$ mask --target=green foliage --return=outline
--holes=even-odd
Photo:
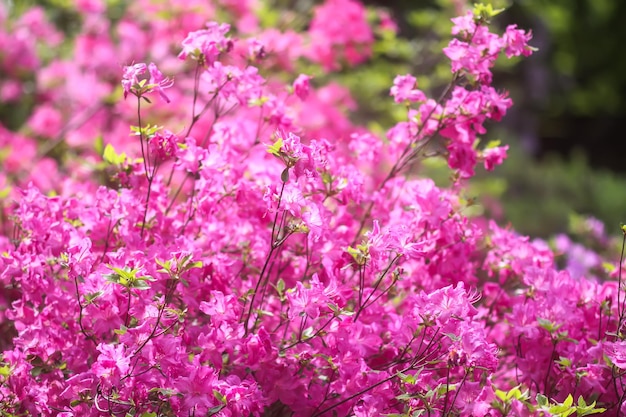
[[[546,40],[550,42],[550,49],[545,52],[554,79],[560,78],[560,82],[551,84],[549,109],[552,114],[559,114],[565,112],[576,115],[626,114],[625,96],[626,84],[623,75],[626,65],[626,57],[622,52],[622,40],[626,34],[626,28],[623,24],[622,16],[626,10],[626,3],[612,0],[579,0],[573,3],[569,0],[528,0],[523,2],[516,2],[514,19],[524,16],[540,22],[548,31]]]
[[[520,233],[536,236],[546,237],[556,233],[569,231],[571,214],[591,215],[603,221],[608,227],[617,226],[624,215],[626,208],[623,193],[626,188],[626,179],[608,171],[595,170],[590,167],[584,154],[579,151],[575,152],[569,162],[557,156],[550,156],[537,162],[513,145],[508,160],[495,172],[506,182],[506,191],[492,197],[500,198],[504,211],[504,216]],[[480,175],[481,181],[488,187],[489,181],[486,175]],[[475,189],[481,189],[479,184]]]
[[[121,165],[126,161],[127,157],[125,153],[117,154],[115,150],[111,144],[107,144],[102,153],[103,160],[112,165]]]
[[[535,405],[530,401],[531,397],[528,388],[522,391],[519,385],[506,392],[495,388],[495,393],[497,400],[492,401],[492,406],[506,416],[510,414],[513,402],[520,402],[524,404],[530,412],[540,411],[548,415],[562,417],[566,417],[574,414],[578,417],[586,416],[594,414],[602,413],[607,410],[603,408],[596,408],[596,401],[588,405],[582,396],[579,396],[576,404],[574,404],[574,397],[570,394],[562,403],[556,402],[551,402],[548,397],[540,393],[535,396]]]
[[[547,397],[541,394],[537,394],[536,398],[539,409],[548,413],[553,416],[566,417],[575,413],[578,417],[601,413],[607,410],[603,408],[595,408],[596,403],[595,401],[591,404],[587,405],[583,397],[579,396],[576,406],[574,404],[574,400],[571,394],[561,403],[551,403]]]
[[[281,156],[281,149],[283,146],[283,142],[282,138],[279,137],[272,145],[268,146],[267,152],[275,156],[280,158]]]
[[[109,269],[111,269],[113,273],[104,275],[106,281],[113,283],[119,284],[129,289],[132,288],[142,290],[149,289],[150,287],[147,281],[155,281],[155,279],[148,275],[138,276],[139,268],[132,269],[128,267],[120,268],[108,265]]]

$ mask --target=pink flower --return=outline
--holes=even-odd
[[[124,345],[120,344],[115,345],[111,344],[106,344],[100,343],[96,349],[102,353],[98,357],[97,362],[93,365],[92,369],[97,376],[103,378],[107,379],[111,378],[111,383],[114,383],[127,373],[130,368],[130,356],[127,355],[125,351]]]
[[[138,97],[145,97],[146,94],[156,91],[167,103],[171,102],[163,90],[172,87],[173,81],[163,75],[154,63],[147,65],[144,63],[140,63],[124,67],[124,72],[122,82],[124,93],[124,99],[130,93]],[[146,71],[147,68],[149,72],[149,80],[141,77]]]
[[[378,162],[383,144],[381,139],[370,133],[352,133],[350,136],[349,149],[357,156],[360,161],[374,162]]]
[[[476,367],[485,368],[490,371],[495,372],[498,364],[498,350],[496,345],[487,341],[484,330],[477,325],[468,326],[461,333],[461,339],[458,344],[460,356],[466,359],[466,364],[471,367]]]
[[[307,55],[311,60],[322,64],[326,70],[332,70],[339,67],[339,60],[343,58],[351,65],[355,65],[366,59],[371,53],[371,45],[373,41],[373,33],[367,21],[366,12],[363,5],[353,0],[327,0],[321,5],[314,8],[314,16],[310,24],[309,32],[311,39],[311,45]]]
[[[218,377],[216,371],[210,367],[201,364],[199,360],[199,356],[195,355],[193,362],[185,365],[181,364],[181,373],[173,382],[173,386],[181,395],[180,403],[175,405],[181,415],[190,415],[191,413],[206,414],[211,407],[215,406],[218,402],[213,393]]]
[[[402,103],[406,101],[413,103],[416,102],[422,102],[426,101],[426,97],[423,92],[415,88],[417,85],[416,79],[412,76],[407,74],[403,76],[399,75],[395,77],[393,87],[391,88],[390,95],[393,96],[396,103]]]
[[[390,247],[394,249],[397,253],[412,259],[419,258],[423,258],[431,250],[435,248],[434,242],[429,242],[425,240],[416,241],[413,230],[404,224],[400,224],[390,228]]]
[[[16,80],[12,80],[4,80],[0,85],[0,100],[6,102],[11,102],[18,101],[22,95],[23,90],[22,83]]]
[[[465,14],[466,15],[456,17],[451,19],[454,24],[451,33],[454,35],[459,35],[465,39],[469,38],[474,33],[476,29],[476,25],[473,13],[470,11]]]
[[[290,158],[294,160],[298,160],[303,157],[303,151],[304,147],[301,141],[300,137],[291,132],[286,135],[284,133],[276,135],[282,138],[283,144],[281,150]]]
[[[220,24],[216,22],[210,22],[206,24],[207,29],[191,32],[187,36],[182,42],[183,48],[178,57],[183,60],[189,56],[198,61],[203,65],[211,66],[214,62],[218,60],[219,55],[223,52],[229,52],[233,46],[233,42],[225,36],[230,29],[230,25],[224,23]]]
[[[512,105],[512,100],[508,97],[508,93],[504,92],[497,92],[492,86],[483,86],[481,89],[481,95],[484,102],[484,110],[487,117],[496,121],[500,121],[507,111]]]
[[[79,11],[83,13],[103,13],[106,11],[106,7],[101,0],[76,0],[76,6]]]
[[[282,32],[276,29],[270,28],[262,32],[259,36],[259,40],[265,45],[266,59],[267,64],[289,71],[293,71],[294,63],[303,55],[303,35],[290,30]]]
[[[240,305],[237,300],[233,295],[225,295],[220,291],[212,291],[211,301],[202,301],[199,307],[200,311],[210,316],[212,321],[219,325],[220,323],[225,322],[231,324],[236,323],[240,313]]]
[[[182,167],[190,173],[197,173],[202,167],[202,161],[209,159],[207,150],[200,147],[196,144],[196,140],[192,137],[188,137],[183,146],[178,148],[176,154],[177,159],[176,164]]]
[[[378,17],[380,20],[379,26],[380,30],[385,31],[391,32],[395,34],[398,33],[398,27],[397,23],[389,13],[385,10],[378,10]]]
[[[217,384],[218,389],[224,397],[225,401],[228,405],[224,414],[229,413],[233,416],[250,416],[259,417],[263,411],[268,402],[263,393],[255,382],[251,380],[242,380],[235,375],[231,375],[224,380],[219,381]]]
[[[154,63],[149,63],[148,69],[150,77],[148,85],[152,87],[150,91],[157,91],[164,100],[169,104],[170,100],[165,94],[163,90],[172,87],[173,81],[166,77],[159,71],[157,67]]]
[[[145,63],[140,63],[124,67],[124,72],[122,80],[122,84],[124,91],[124,98],[126,98],[129,93],[134,93],[134,89],[136,89],[139,84],[139,79],[141,75],[145,73],[147,66]]]
[[[492,78],[492,74],[490,70],[496,58],[485,54],[483,49],[476,45],[471,44],[457,39],[453,39],[446,48],[443,49],[444,54],[451,60],[451,68],[452,72],[457,72],[464,71],[472,75],[482,83],[490,83]]]
[[[61,132],[62,124],[63,121],[61,113],[55,107],[46,104],[38,107],[30,118],[28,123],[33,132],[39,136],[50,138],[53,138]]]
[[[470,145],[459,142],[452,142],[447,148],[449,152],[448,163],[451,168],[458,169],[462,178],[471,178],[474,174],[474,168],[476,164],[477,158],[476,150]]]
[[[626,369],[626,341],[617,341],[619,342],[607,343],[605,345],[605,353],[610,360],[612,364],[621,369],[624,370]]]
[[[517,29],[517,25],[509,25],[504,33],[503,38],[505,45],[505,53],[508,58],[521,55],[528,56],[532,54],[533,50],[528,44],[528,43],[532,37],[532,33]]]
[[[296,79],[293,84],[293,88],[295,93],[301,100],[305,100],[309,94],[310,88],[310,81],[312,77],[304,74],[300,74]]]
[[[247,54],[249,62],[256,62],[264,59],[267,54],[266,49],[264,44],[257,39],[253,38],[248,40],[247,43],[248,49]]]
[[[168,130],[163,130],[148,138],[148,142],[150,146],[152,154],[156,156],[157,160],[162,161],[166,160],[172,157],[177,153],[180,140],[175,134]]]
[[[482,151],[482,155],[484,159],[484,166],[486,170],[491,171],[497,166],[502,164],[504,160],[507,156],[508,145],[486,149]]]

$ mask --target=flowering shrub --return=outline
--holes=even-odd
[[[498,13],[483,5],[453,20],[453,39],[444,51],[452,67],[449,86],[437,99],[429,98],[411,75],[397,76],[390,93],[407,115],[381,138],[350,121],[345,112],[355,105],[341,85],[316,85],[314,74],[293,74],[294,60],[302,60],[323,73],[367,61],[374,39],[363,5],[353,0],[331,0],[315,8],[308,33],[261,29],[252,2],[219,1],[219,11],[201,2],[133,2],[119,22],[102,19],[104,5],[95,0],[75,2],[84,19],[67,58],[39,58],[37,50],[57,33],[37,8],[11,22],[2,36],[4,44],[20,45],[20,53],[2,55],[2,66],[9,68],[1,89],[6,100],[19,100],[31,86],[38,101],[20,132],[0,131],[3,168],[0,179],[4,195],[0,263],[3,340],[0,367],[1,415],[118,416],[275,416],[558,415],[626,412],[622,377],[626,367],[624,333],[625,301],[615,280],[589,280],[557,268],[550,248],[463,212],[472,203],[460,198],[460,189],[480,162],[489,170],[505,159],[507,146],[478,146],[488,120],[500,121],[513,102],[492,85],[491,69],[499,56],[530,56],[529,34],[510,25],[501,36],[489,30],[489,20]],[[444,144],[438,153],[454,172],[455,186],[444,190],[410,172],[415,162],[431,155],[435,137]],[[234,26],[210,20],[220,15],[229,15]],[[612,272],[621,281],[621,267]]]

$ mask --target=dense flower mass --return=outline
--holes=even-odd
[[[355,0],[328,0],[315,7],[306,31],[264,29],[257,1],[219,1],[210,7],[201,1],[137,2],[128,3],[120,19],[106,20],[106,1],[69,1],[82,19],[78,33],[64,40],[39,7],[11,18],[4,2],[0,6],[2,44],[0,90],[3,100],[17,103],[33,91],[36,102],[19,130],[0,127],[0,409],[2,416],[402,416],[535,416],[625,412],[626,298],[621,289],[621,266],[616,267],[560,236],[556,256],[546,242],[532,241],[466,210],[472,203],[462,197],[463,186],[480,162],[490,171],[506,159],[507,145],[479,145],[489,121],[500,121],[513,101],[492,85],[491,71],[498,56],[530,55],[529,34],[511,25],[500,36],[488,24],[496,12],[483,5],[452,21],[453,39],[443,51],[451,66],[450,83],[437,100],[418,88],[415,75],[397,75],[389,93],[407,114],[382,137],[352,123],[345,113],[356,106],[347,89],[331,81],[334,70],[348,69],[369,59],[375,39],[366,8]],[[443,189],[412,171],[436,139],[453,176],[453,186]],[[602,226],[590,221],[587,226],[597,245],[608,245]],[[68,56],[49,56],[42,45],[62,41]],[[388,27],[396,27],[384,12],[379,19]]]

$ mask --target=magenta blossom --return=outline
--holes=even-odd
[[[135,90],[139,87],[140,83],[140,76],[146,72],[147,66],[145,63],[132,64],[134,65],[124,67],[124,72],[122,80],[122,84],[124,91],[124,98],[126,98],[129,93],[135,94]]]
[[[305,100],[309,94],[310,88],[310,81],[312,77],[304,74],[300,74],[296,79],[293,84],[293,88],[294,92],[301,100]]]
[[[189,56],[205,65],[210,66],[216,61],[221,53],[231,51],[234,42],[225,36],[230,29],[230,25],[224,23],[220,24],[216,22],[210,22],[205,26],[208,28],[198,31],[190,32],[182,42],[183,48],[178,57],[183,60]]]
[[[394,101],[397,103],[409,102],[413,103],[426,101],[426,97],[424,93],[416,88],[417,84],[416,78],[408,74],[403,76],[399,75],[395,77],[393,86],[390,91],[390,95],[394,97]]]
[[[122,81],[122,85],[124,89],[124,99],[130,93],[136,96],[145,98],[145,95],[152,92],[158,92],[161,97],[169,104],[170,100],[163,90],[172,87],[173,81],[163,75],[154,63],[147,65],[144,63],[140,63],[124,67],[124,73]],[[142,77],[145,73],[147,68],[149,72],[149,78]]]

